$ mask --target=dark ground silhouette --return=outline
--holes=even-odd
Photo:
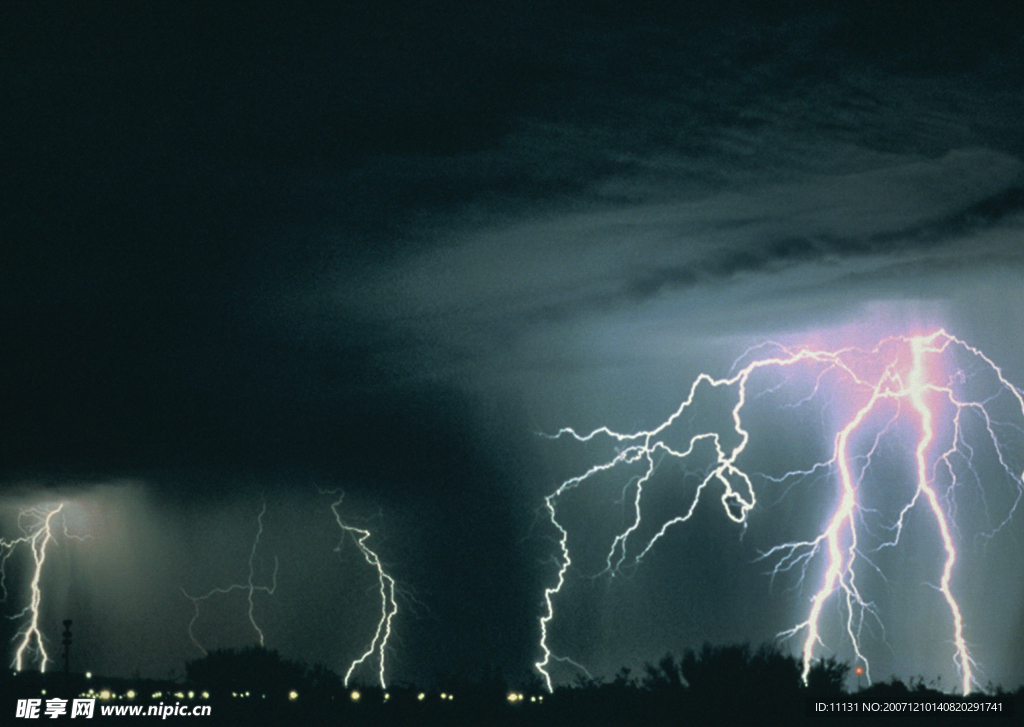
[[[450,684],[444,688],[344,686],[339,675],[320,666],[310,668],[283,658],[276,652],[257,647],[216,651],[187,665],[185,678],[179,682],[109,678],[62,673],[6,672],[0,680],[0,723],[29,724],[35,720],[17,718],[18,700],[38,699],[38,719],[51,723],[72,719],[69,700],[66,713],[50,720],[45,713],[48,700],[96,697],[94,716],[75,723],[187,723],[213,725],[476,725],[588,725],[852,725],[901,724],[1012,725],[1024,714],[1024,687],[1012,693],[995,688],[966,698],[945,694],[917,680],[908,685],[896,680],[849,693],[849,666],[832,660],[821,661],[812,669],[807,687],[801,683],[799,661],[768,646],[753,651],[749,645],[714,647],[706,644],[700,651],[687,650],[680,659],[669,654],[637,676],[624,669],[611,681],[583,680],[548,694],[537,681],[519,688],[495,676],[481,681]],[[101,710],[140,707],[144,714],[152,705],[165,712],[209,707],[207,716],[103,716]]]

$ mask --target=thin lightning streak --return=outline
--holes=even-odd
[[[48,510],[41,506],[25,509],[19,517],[19,523],[25,516],[35,521],[23,529],[24,535],[10,541],[0,540],[0,583],[3,587],[4,599],[7,595],[4,569],[8,560],[19,545],[27,544],[32,554],[33,566],[29,589],[29,602],[24,610],[12,617],[16,620],[28,616],[28,622],[15,637],[17,644],[12,665],[16,671],[21,672],[31,654],[38,654],[39,671],[44,673],[49,660],[39,623],[43,593],[41,579],[46,560],[47,546],[54,541],[53,520],[63,509],[65,504],[61,504]]]
[[[366,542],[371,536],[370,531],[346,524],[342,519],[338,508],[343,500],[343,493],[330,507],[338,526],[343,532],[343,536],[350,535],[365,560],[377,573],[381,603],[381,616],[370,645],[362,655],[351,663],[343,679],[346,688],[355,670],[376,654],[378,665],[378,677],[381,688],[386,688],[385,675],[385,658],[387,642],[391,634],[391,623],[398,610],[395,594],[395,580],[385,572],[377,554],[367,546]],[[341,549],[342,540],[336,548],[336,552]],[[332,491],[324,494],[337,494]]]
[[[543,500],[551,523],[558,532],[559,553],[556,583],[545,589],[540,626],[541,660],[534,664],[550,691],[552,683],[548,668],[556,658],[549,645],[556,602],[572,565],[569,530],[559,519],[558,504],[563,495],[620,466],[641,466],[642,473],[629,479],[634,488],[630,523],[613,539],[603,572],[614,575],[626,565],[636,566],[672,526],[691,520],[704,491],[713,486],[721,487],[720,501],[727,517],[745,529],[756,502],[753,478],[758,477],[769,486],[785,486],[786,492],[802,479],[832,477],[838,496],[827,524],[815,538],[773,546],[759,557],[775,559],[772,577],[796,569],[803,583],[814,561],[825,566],[805,620],[779,635],[786,638],[802,634],[803,679],[807,682],[819,647],[825,646],[819,629],[824,606],[836,595],[845,615],[844,633],[870,681],[870,665],[860,642],[866,618],[872,617],[882,625],[874,603],[866,599],[855,577],[864,566],[882,575],[877,565],[862,552],[859,536],[867,525],[866,514],[881,518],[879,511],[866,509],[859,500],[875,455],[883,439],[897,434],[897,422],[910,421],[913,431],[914,488],[892,524],[883,526],[891,535],[874,550],[898,545],[907,514],[921,502],[937,527],[944,560],[937,586],[952,620],[953,661],[961,677],[961,691],[969,693],[974,683],[973,662],[965,637],[962,611],[953,591],[958,552],[951,518],[956,514],[955,490],[963,472],[982,483],[974,468],[975,447],[968,443],[963,413],[974,412],[983,424],[982,432],[1012,487],[1012,502],[1000,523],[981,536],[990,541],[1010,520],[1024,495],[1024,476],[1011,462],[1013,458],[997,433],[1008,428],[1024,435],[1019,425],[994,419],[993,404],[1008,397],[1014,416],[1024,416],[1024,395],[982,351],[942,330],[927,335],[888,337],[869,350],[853,347],[832,351],[764,344],[748,350],[724,379],[701,373],[691,384],[688,396],[668,419],[653,429],[623,434],[603,426],[585,435],[566,427],[550,438],[570,437],[584,443],[604,437],[619,445],[614,457],[564,482]],[[793,409],[819,398],[841,418],[844,404],[854,407],[837,428],[829,458],[779,476],[744,471],[738,463],[752,437],[742,421],[747,402],[782,393],[783,387],[800,381],[805,373],[809,392],[782,408]],[[666,521],[648,539],[632,546],[641,533],[644,492],[662,458],[691,461],[711,446],[711,465],[695,470],[704,472],[682,514]],[[731,427],[695,432],[683,447],[670,445],[668,438],[677,429],[693,426],[684,415],[697,410],[699,398],[713,391],[732,392]],[[983,398],[969,396],[968,375],[961,369],[943,381],[936,370],[958,358],[965,357],[990,379],[993,391]],[[783,383],[769,383],[752,394],[752,379],[761,372],[789,371]],[[873,430],[867,453],[856,453],[864,430]],[[950,481],[944,491],[946,506],[937,487],[940,473]],[[874,429],[877,417],[884,418],[884,424]],[[942,418],[944,410],[951,409],[952,417]],[[982,490],[986,518],[989,506]]]
[[[245,583],[238,583],[222,588],[215,588],[200,596],[191,596],[182,588],[182,592],[193,604],[195,610],[193,616],[188,625],[188,633],[191,640],[205,656],[208,652],[195,636],[193,628],[200,615],[200,603],[205,601],[217,594],[226,594],[236,591],[245,591],[247,601],[247,617],[257,635],[260,646],[265,646],[265,638],[262,630],[257,623],[254,614],[254,596],[257,591],[273,596],[277,586],[278,560],[276,556],[270,585],[255,585],[255,557],[263,531],[263,517],[266,511],[266,504],[264,500],[260,513],[257,518],[257,530],[250,553],[248,561],[248,577]]]

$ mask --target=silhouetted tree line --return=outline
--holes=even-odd
[[[1024,716],[1024,686],[1012,694],[994,688],[966,700],[1004,701],[1002,713],[972,714],[932,711],[914,715],[855,712],[815,714],[807,706],[819,703],[963,702],[964,698],[948,695],[917,680],[907,685],[895,679],[851,693],[847,691],[849,667],[832,659],[816,662],[804,687],[800,661],[767,645],[754,650],[748,645],[714,647],[706,644],[699,650],[686,650],[679,659],[669,653],[636,675],[624,668],[610,681],[585,678],[547,694],[538,679],[519,687],[508,685],[497,671],[478,681],[451,680],[445,691],[402,685],[388,688],[344,685],[340,676],[322,666],[307,667],[261,647],[215,651],[186,665],[185,683],[147,681],[138,703],[150,704],[153,691],[161,691],[164,703],[174,703],[177,694],[193,692],[213,707],[211,717],[201,719],[204,724],[275,725],[285,724],[394,725],[546,726],[678,725],[860,725],[897,724],[1014,725]],[[0,681],[6,715],[13,718],[16,699],[37,695],[44,688],[49,695],[84,688],[82,675],[7,673]],[[93,678],[90,683],[97,687],[102,683],[123,691],[139,680],[108,680]],[[184,722],[195,718],[170,718],[166,720],[139,718],[144,722]],[[510,701],[509,694],[523,695]]]

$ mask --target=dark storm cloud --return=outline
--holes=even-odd
[[[1014,156],[985,149],[954,150],[936,159],[885,157],[875,168],[839,174],[808,172],[795,179],[736,183],[734,188],[676,202],[592,203],[587,210],[553,213],[483,229],[472,225],[449,234],[445,245],[406,257],[363,280],[346,280],[334,296],[344,308],[427,342],[434,355],[465,365],[465,357],[494,357],[498,367],[515,366],[523,341],[550,326],[564,330],[661,304],[699,290],[701,311],[710,325],[749,305],[749,295],[792,297],[799,288],[858,278],[894,279],[887,269],[915,265],[921,277],[941,259],[968,272],[976,265],[1020,265],[1019,249],[1013,238],[1021,223],[1015,206],[1024,165]],[[841,307],[843,297],[856,298],[855,290],[833,289],[831,305]],[[758,326],[756,315],[747,319],[747,327]],[[888,294],[901,296],[899,285]],[[768,322],[775,315],[764,307]]]
[[[463,371],[490,351],[505,363],[515,359],[517,342],[546,325],[637,308],[681,291],[748,282],[758,276],[770,287],[773,274],[811,271],[814,281],[849,264],[852,271],[905,263],[918,253],[956,256],[956,248],[975,232],[1012,216],[1021,178],[1021,141],[1014,115],[1020,100],[1008,93],[1005,58],[994,44],[991,55],[969,56],[974,79],[951,71],[932,49],[915,45],[913,32],[897,48],[922,62],[912,75],[891,66],[889,54],[877,54],[872,34],[849,35],[864,17],[830,13],[782,14],[749,26],[695,23],[676,33],[640,18],[620,27],[596,22],[564,41],[573,51],[559,74],[539,75],[536,94],[559,93],[559,102],[548,109],[520,105],[500,143],[489,149],[445,158],[391,159],[388,178],[429,189],[464,189],[462,202],[441,212],[429,205],[396,234],[413,242],[402,252],[367,269],[336,268],[338,279],[322,278],[311,298],[318,311],[338,306],[342,320],[372,321],[394,336],[395,360],[420,349],[420,373],[436,365]],[[972,258],[994,257],[1018,264],[1012,245],[998,243],[986,253],[972,248]],[[327,225],[324,237],[342,242],[347,233]],[[298,304],[294,318],[305,319],[311,305]]]

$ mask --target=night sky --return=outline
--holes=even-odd
[[[265,529],[252,560],[256,585],[267,584],[279,562],[275,594],[254,593],[255,615],[270,649],[343,672],[369,643],[380,606],[372,574],[329,510],[338,492],[345,521],[374,533],[368,541],[399,585],[399,609],[387,654],[389,679],[425,684],[497,673],[520,680],[535,672],[543,591],[557,575],[558,538],[543,510],[544,496],[604,456],[538,435],[564,428],[633,431],[655,426],[674,411],[701,370],[721,377],[747,348],[767,339],[832,346],[942,327],[985,351],[1013,383],[1024,385],[1024,11],[968,2],[525,2],[366,3],[5,3],[0,21],[0,537],[11,539],[24,507],[67,501],[67,535],[51,545],[41,623],[56,653],[60,620],[75,619],[74,669],[165,677],[203,654],[188,635],[193,596],[246,579],[260,508]],[[757,559],[779,533],[820,527],[822,497],[790,498],[767,490],[745,533],[710,506],[622,578],[593,578],[629,503],[580,493],[564,506],[579,560],[551,631],[557,650],[605,677],[702,643],[766,642],[797,622],[810,594]],[[985,680],[1011,687],[1024,683],[1024,526],[1018,518],[989,541],[964,532],[969,639]],[[934,576],[912,570],[937,546],[908,541],[878,599],[890,646],[871,628],[881,678],[920,676],[955,684],[944,626],[924,633],[908,614],[922,613]],[[242,647],[255,639],[239,593],[203,602],[193,632],[205,648]],[[25,606],[28,560],[22,551],[7,562],[5,615]],[[1020,419],[1000,431],[1024,458]],[[4,620],[0,642],[13,638],[18,623]]]

